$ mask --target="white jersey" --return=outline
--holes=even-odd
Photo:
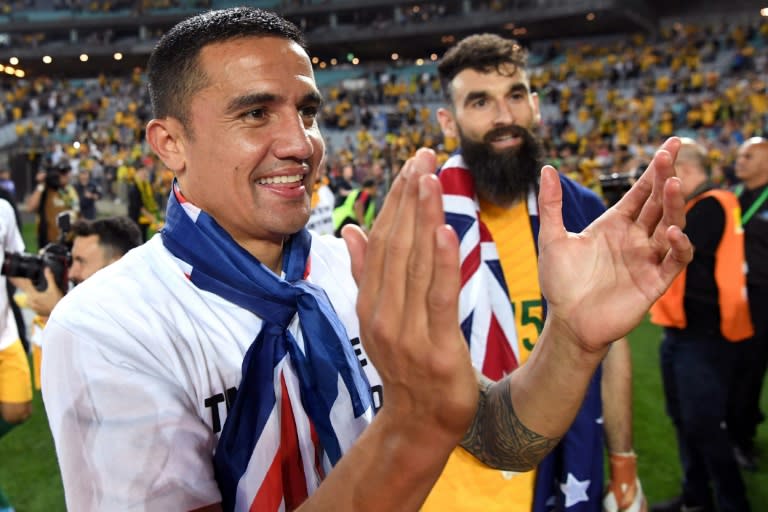
[[[318,196],[318,200],[311,212],[306,228],[322,235],[327,234],[334,234],[333,217],[333,212],[335,204],[335,197],[329,186],[323,185],[318,188],[317,192]]]
[[[25,248],[23,240],[18,228],[12,205],[4,199],[0,199],[0,268],[5,264],[5,253],[22,253]],[[0,275],[0,350],[3,350],[19,339],[18,329],[9,303],[7,289],[7,281],[5,275]]]
[[[212,458],[231,398],[241,382],[241,367],[245,353],[263,324],[256,315],[218,296],[195,287],[185,275],[178,261],[166,250],[159,235],[80,284],[59,303],[45,327],[42,385],[45,404],[57,451],[69,510],[148,510],[152,511],[187,510],[217,502],[221,499],[213,474]],[[374,391],[374,409],[381,406],[381,382],[359,343],[359,328],[355,311],[357,288],[351,275],[349,258],[344,242],[336,238],[313,236],[310,281],[324,288],[347,332]]]

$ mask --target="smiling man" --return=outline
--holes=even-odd
[[[440,180],[444,189],[446,220],[462,238],[462,279],[463,285],[460,316],[475,367],[489,379],[498,380],[527,361],[542,331],[547,310],[539,284],[538,264],[540,223],[537,196],[543,149],[535,129],[540,120],[538,95],[531,91],[526,66],[526,51],[515,41],[487,33],[467,37],[448,50],[437,67],[448,105],[438,110],[438,119],[445,135],[458,138],[461,152],[452,156],[441,169]],[[511,511],[522,512],[551,510],[600,511],[603,494],[603,428],[611,455],[612,483],[605,499],[617,510],[641,510],[645,500],[636,473],[636,460],[632,449],[631,364],[627,339],[617,340],[590,385],[587,395],[571,429],[537,470],[515,475],[485,467],[460,448],[456,450],[426,504],[425,511]],[[563,215],[567,231],[580,232],[606,209],[600,197],[560,174],[563,197]]]
[[[542,291],[548,293],[551,308],[531,363],[495,384],[477,380],[457,317],[460,284],[458,239],[445,221],[433,151],[421,149],[405,164],[368,236],[352,225],[344,230],[345,240],[312,235],[305,227],[310,214],[310,195],[325,150],[316,119],[321,100],[299,29],[273,13],[245,7],[208,12],[183,21],[164,35],[150,58],[148,70],[154,117],[145,130],[151,147],[176,176],[162,232],[65,295],[44,330],[43,394],[70,510],[254,510],[417,511],[457,443],[487,464],[517,472],[534,466],[559,439],[576,413],[592,375],[613,340],[629,331],[690,258],[691,249],[679,226],[685,215],[672,165],[679,141],[670,139],[624,201],[575,240],[564,231],[559,206],[560,184],[552,168],[543,170],[541,229]],[[578,307],[585,304],[606,314],[597,322]],[[622,243],[606,244],[608,231]],[[598,266],[605,270],[594,276],[585,270]],[[618,257],[629,245],[631,257]]]

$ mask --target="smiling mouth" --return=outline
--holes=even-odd
[[[522,140],[520,136],[516,135],[509,134],[505,134],[492,138],[489,142],[496,143],[503,143],[511,141],[520,142],[518,141]]]
[[[256,181],[257,184],[262,185],[285,184],[293,184],[300,183],[304,180],[304,176],[300,174],[289,176],[280,176],[268,177],[262,178]]]

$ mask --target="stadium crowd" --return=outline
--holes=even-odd
[[[628,41],[620,40],[537,43],[532,52],[531,87],[539,95],[543,119],[540,130],[548,161],[561,171],[602,194],[600,179],[612,188],[611,173],[631,173],[643,167],[663,139],[673,134],[691,137],[705,145],[718,181],[733,183],[732,167],[738,146],[749,137],[764,134],[768,127],[767,62],[768,21],[751,26],[722,24],[718,26],[676,25],[665,27],[656,40],[638,34]],[[143,129],[149,117],[145,78],[141,69],[136,69],[128,76],[66,81],[39,78],[19,81],[5,91],[0,124],[14,123],[17,137],[16,148],[27,148],[30,159],[56,164],[65,157],[72,167],[74,180],[80,169],[88,170],[109,198],[125,201],[128,187],[136,168],[146,164],[161,207],[170,185],[169,176],[154,161],[143,140]],[[327,163],[331,184],[345,165],[353,165],[355,182],[361,183],[369,177],[374,162],[384,162],[389,178],[420,145],[436,149],[440,165],[457,148],[457,140],[443,136],[434,114],[440,100],[440,85],[433,65],[395,67],[377,71],[355,70],[357,80],[332,82],[323,88],[326,100],[321,117],[329,147]],[[321,83],[324,70],[315,70]],[[606,190],[609,202],[616,199]]]

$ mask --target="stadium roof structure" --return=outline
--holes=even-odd
[[[640,32],[653,33],[663,17],[715,13],[727,8],[730,13],[752,11],[757,18],[761,2],[754,0],[730,0],[725,7],[719,0],[698,0],[694,9],[688,0],[507,0],[501,10],[489,10],[481,0],[447,0],[442,2],[390,0],[285,1],[275,0],[252,0],[249,4],[256,4],[272,9],[293,21],[305,30],[311,53],[321,61],[345,62],[355,59],[362,63],[389,60],[394,52],[404,59],[428,58],[432,54],[441,55],[446,48],[465,35],[481,32],[496,32],[514,37],[526,43],[542,40]],[[46,76],[72,78],[94,76],[99,73],[125,74],[135,67],[144,67],[149,54],[160,35],[178,21],[206,8],[197,0],[170,8],[141,11],[132,4],[118,4],[118,8],[108,13],[76,11],[51,5],[50,9],[40,8],[39,4],[48,0],[27,0],[37,2],[36,7],[0,15],[0,64],[21,69],[26,77]],[[13,78],[8,74],[0,74],[5,79]]]

